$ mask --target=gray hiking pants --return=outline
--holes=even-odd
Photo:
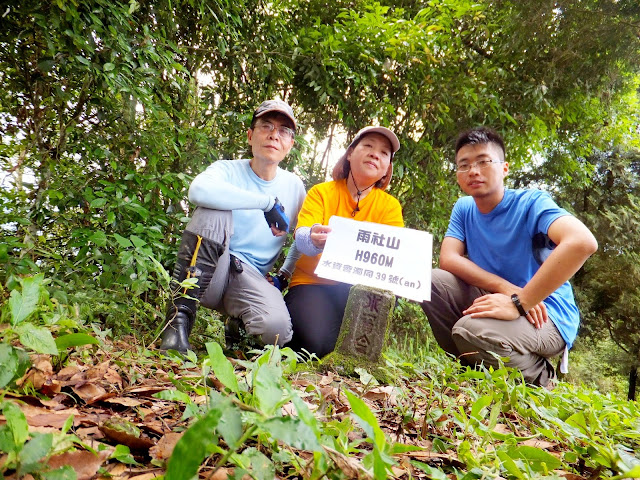
[[[292,336],[291,320],[281,292],[267,281],[265,277],[253,267],[243,263],[243,270],[240,274],[230,267],[229,241],[233,231],[232,211],[221,211],[198,207],[187,226],[186,230],[224,245],[224,253],[220,256],[217,267],[210,283],[201,300],[203,306],[217,310],[232,317],[241,318],[248,334],[260,336],[265,345],[276,343],[281,346],[290,341]]]
[[[488,352],[493,352],[501,357],[509,357],[505,365],[520,369],[526,382],[545,387],[554,376],[554,369],[548,359],[563,353],[565,346],[565,342],[552,321],[547,321],[541,329],[536,328],[525,318],[521,316],[512,321],[507,321],[490,318],[473,318],[461,313],[478,297],[491,293],[468,284],[449,272],[436,268],[432,273],[432,286],[431,301],[422,302],[422,307],[427,316],[436,340],[443,349],[466,363],[498,366],[498,360]]]

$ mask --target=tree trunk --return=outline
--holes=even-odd
[[[638,364],[631,367],[629,375],[629,383],[628,396],[628,400],[635,400],[636,394],[636,389],[638,373]]]

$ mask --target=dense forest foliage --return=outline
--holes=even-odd
[[[600,373],[634,373],[640,362],[640,43],[640,4],[635,0],[445,0],[380,2],[369,0],[284,0],[62,1],[25,0],[4,3],[0,15],[0,319],[0,360],[11,367],[0,374],[1,386],[8,384],[28,368],[24,352],[57,354],[62,347],[91,341],[71,336],[89,328],[133,334],[144,342],[153,341],[161,327],[176,244],[191,211],[185,195],[192,177],[216,159],[247,156],[246,131],[254,108],[267,98],[283,98],[293,106],[300,124],[294,149],[283,166],[297,172],[308,187],[326,179],[329,159],[345,147],[340,142],[366,124],[387,125],[399,135],[402,146],[395,159],[391,191],[402,203],[407,226],[432,232],[436,241],[435,260],[454,200],[460,195],[452,165],[454,139],[459,130],[484,123],[504,133],[511,169],[508,186],[544,188],[592,229],[601,247],[573,280],[584,319],[578,342],[590,349],[608,338],[616,344]]]
[[[157,262],[166,268],[172,265],[176,241],[190,211],[184,197],[191,178],[213,160],[246,156],[246,129],[252,110],[264,99],[279,97],[291,102],[301,120],[297,146],[286,167],[297,171],[308,187],[326,178],[330,150],[339,152],[341,133],[352,134],[363,125],[379,123],[394,128],[403,143],[396,160],[392,191],[402,202],[407,225],[442,237],[453,202],[459,194],[451,167],[452,141],[462,128],[485,123],[505,133],[512,170],[510,186],[542,186],[593,229],[602,247],[575,280],[584,314],[584,338],[610,336],[636,360],[640,351],[638,245],[638,86],[640,6],[634,1],[577,0],[529,2],[405,1],[387,5],[366,0],[344,2],[252,1],[105,2],[100,0],[80,3],[27,1],[8,5],[0,20],[0,111],[2,182],[0,192],[0,257],[4,301],[22,276],[43,273],[58,307],[65,307],[84,322],[106,322],[137,332],[152,330],[164,300],[165,284]]]

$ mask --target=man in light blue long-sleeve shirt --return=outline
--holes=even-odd
[[[260,336],[264,343],[286,344],[292,335],[290,318],[281,293],[265,276],[273,266],[284,244],[290,221],[295,222],[305,195],[303,183],[296,175],[280,168],[279,164],[291,150],[294,142],[296,119],[290,106],[281,100],[270,100],[262,103],[255,112],[247,136],[253,155],[251,159],[216,161],[194,179],[189,189],[189,199],[197,208],[183,235],[174,272],[174,278],[178,283],[189,277],[198,277],[198,287],[187,291],[175,287],[162,337],[161,350],[173,349],[184,352],[191,348],[188,338],[195,321],[197,302],[243,320],[247,333]]]

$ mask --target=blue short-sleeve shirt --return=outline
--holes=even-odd
[[[446,236],[455,238],[464,243],[470,260],[485,270],[499,276],[523,288],[535,274],[554,246],[548,237],[549,226],[558,218],[570,214],[555,203],[548,193],[538,190],[520,190],[506,189],[503,199],[491,212],[484,214],[479,211],[473,198],[469,196],[460,198],[453,208]],[[575,301],[572,288],[568,281],[544,300],[549,316],[560,332],[568,347],[572,345],[577,333],[580,317]]]

